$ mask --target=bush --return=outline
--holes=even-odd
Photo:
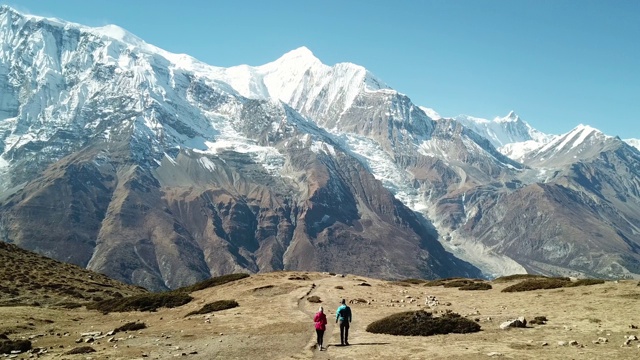
[[[335,285],[335,289],[342,290],[344,289],[344,287],[340,285],[336,286]]]
[[[542,275],[530,274],[515,274],[511,275],[499,277],[493,280],[493,282],[498,283],[510,282],[511,281],[527,279],[531,279],[546,278],[546,277]]]
[[[600,284],[604,284],[606,280],[596,279],[580,279],[578,280],[570,283],[566,285],[566,287],[587,286]]]
[[[102,311],[104,313],[115,312],[138,311],[155,311],[159,308],[174,308],[189,303],[193,298],[187,294],[174,292],[165,292],[163,293],[153,293],[137,295],[118,299],[112,299],[94,303],[87,305],[87,309]]]
[[[446,288],[458,288],[464,286],[469,285],[474,283],[474,281],[469,279],[457,279],[459,280],[454,280],[446,282],[442,285]]]
[[[309,280],[309,277],[307,275],[295,276],[297,275],[293,275],[289,277],[288,280]]]
[[[33,344],[28,340],[14,340],[16,341],[8,340],[5,335],[1,341],[0,339],[0,354],[9,354],[13,351],[25,352],[31,349]]]
[[[427,281],[422,279],[408,278],[409,279],[400,280],[400,282],[404,282],[405,283],[417,285],[426,283]]]
[[[77,347],[64,353],[65,355],[82,354],[91,353],[96,352],[96,350],[89,346],[83,346],[81,347]]]
[[[205,289],[212,287],[218,286],[245,278],[249,277],[251,275],[244,273],[235,273],[211,278],[189,286],[184,287],[174,290],[174,292],[189,293]]]
[[[129,322],[124,325],[119,327],[114,330],[115,333],[122,332],[139,330],[147,328],[145,323],[131,322]]]
[[[311,302],[312,303],[320,303],[323,301],[320,298],[320,297],[314,295],[312,296],[307,297],[307,301]]]
[[[534,319],[529,321],[529,324],[538,325],[545,325],[548,320],[547,320],[546,316],[536,316]]]
[[[370,287],[371,285],[365,282],[363,282],[356,285],[359,286],[365,286]]]
[[[553,289],[565,287],[566,285],[570,283],[570,280],[563,278],[539,278],[537,279],[529,279],[504,288],[501,292],[516,292],[529,291],[543,289]]]
[[[221,300],[205,304],[202,308],[196,311],[193,311],[187,314],[186,316],[205,314],[218,311],[234,308],[240,305],[234,300]]]
[[[492,289],[492,285],[488,283],[482,282],[475,282],[459,287],[459,290],[488,290]]]
[[[473,321],[462,317],[455,313],[446,313],[439,317],[433,317],[431,313],[421,310],[395,314],[369,324],[366,329],[367,332],[395,335],[414,336],[425,336],[454,333],[468,333],[477,332],[481,329],[480,325]]]

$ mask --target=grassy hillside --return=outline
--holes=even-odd
[[[91,302],[123,297],[145,293],[145,289],[119,282],[108,277],[82,268],[77,266],[57,261],[20,248],[11,244],[0,242],[0,306],[23,305],[38,306],[77,307]]]

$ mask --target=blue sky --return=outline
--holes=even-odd
[[[402,1],[357,0],[343,1],[330,0],[180,1],[117,0],[103,1],[71,0],[50,1],[36,0],[0,1],[19,10],[38,15],[55,17],[92,26],[119,25],[150,43],[172,52],[189,54],[212,65],[229,66],[242,64],[259,65],[272,61],[292,49],[306,45],[323,63],[351,62],[363,65],[393,88],[408,95],[417,104],[433,108],[445,117],[465,114],[492,119],[513,110],[534,127],[544,132],[556,134],[567,132],[580,123],[591,125],[610,135],[618,135],[623,138],[640,138],[640,1],[634,0],[536,0],[480,1],[476,0]]]

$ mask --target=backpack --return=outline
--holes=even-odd
[[[350,308],[346,306],[342,307],[338,311],[340,318],[347,320],[349,319],[350,315]]]

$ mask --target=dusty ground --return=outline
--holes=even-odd
[[[634,341],[628,346],[621,347],[628,335],[640,336],[640,332],[629,325],[640,325],[640,288],[635,281],[608,282],[600,285],[518,293],[500,293],[501,289],[513,283],[495,284],[489,291],[461,291],[455,288],[427,287],[421,285],[401,286],[384,281],[349,275],[343,277],[314,273],[277,272],[257,275],[231,283],[193,293],[196,300],[180,308],[164,309],[151,313],[140,312],[103,314],[83,309],[57,310],[40,307],[0,307],[0,332],[9,332],[12,339],[33,337],[33,347],[46,347],[49,352],[40,358],[65,359],[166,359],[176,357],[192,359],[425,359],[484,359],[494,357],[508,359],[630,359],[640,357],[640,341]],[[365,327],[373,321],[396,312],[425,308],[425,295],[435,295],[440,303],[434,310],[441,311],[447,309],[480,321],[482,332],[472,334],[443,335],[428,337],[408,337],[372,334],[365,331]],[[347,299],[364,298],[371,304],[354,304],[349,347],[339,347],[339,329],[333,322],[339,301],[343,297]],[[306,301],[308,295],[319,296],[330,321],[325,337],[327,352],[314,350],[315,334],[312,318],[319,304]],[[75,344],[81,333],[96,331],[107,332],[130,321],[142,321],[149,327],[143,330],[116,334],[112,343],[107,341],[110,337],[102,338],[91,344]],[[207,315],[184,317],[188,312],[199,309],[205,303],[224,299],[236,299],[240,307],[214,313],[207,321]],[[500,330],[499,326],[503,321],[520,316],[530,319],[544,315],[550,321],[545,325],[534,325],[525,329]],[[66,351],[81,345],[91,345],[97,353],[78,355],[62,355]],[[288,280],[293,275],[300,276],[306,274],[309,280]],[[558,345],[560,341],[577,341],[578,345]],[[608,338],[608,343],[593,344],[600,337]],[[407,296],[418,300],[409,305]],[[364,281],[372,286],[360,286]]]

